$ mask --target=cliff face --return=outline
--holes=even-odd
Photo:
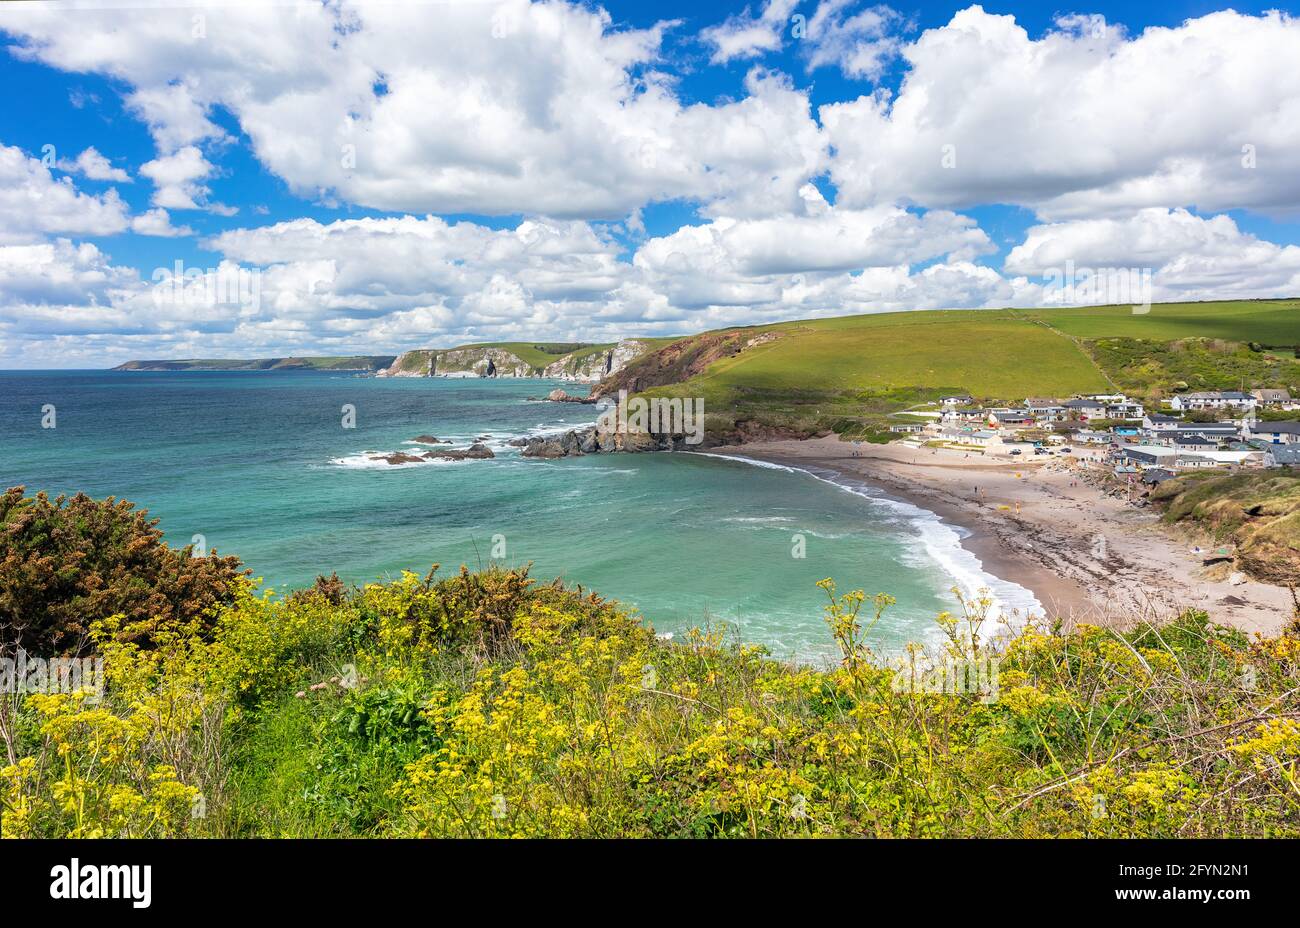
[[[595,382],[622,369],[627,363],[647,352],[650,346],[642,341],[628,338],[613,346],[588,346],[560,356],[543,367],[531,364],[509,349],[490,346],[466,347],[442,350],[420,349],[406,352],[399,356],[387,370],[380,371],[378,376],[403,377],[485,377],[546,378],[588,382]]]

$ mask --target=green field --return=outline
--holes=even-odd
[[[1300,364],[1292,357],[1300,338],[1300,308],[1296,301],[1242,301],[1217,303],[1155,304],[1147,314],[1135,314],[1130,306],[1036,310],[938,310],[839,317],[729,330],[746,340],[769,333],[778,337],[715,361],[682,380],[661,379],[651,394],[704,397],[712,429],[724,431],[744,420],[800,432],[832,430],[871,437],[883,427],[886,414],[953,392],[965,392],[986,403],[1015,403],[1029,396],[1060,397],[1119,389],[1153,400],[1176,390],[1300,385]],[[644,358],[632,366],[654,363]]]
[[[1025,318],[1038,319],[1069,335],[1084,339],[1115,337],[1141,338],[1165,341],[1188,338],[1213,338],[1255,343],[1272,348],[1300,346],[1300,300],[1259,300],[1192,303],[1154,304],[1147,314],[1135,314],[1130,306],[1074,308],[1014,311]]]

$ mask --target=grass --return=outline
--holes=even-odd
[[[1112,337],[1138,338],[1167,341],[1188,338],[1212,338],[1243,342],[1255,342],[1264,346],[1278,348],[1300,346],[1300,299],[1153,304],[1148,314],[1134,314],[1130,306],[1063,308],[1016,311],[1026,318],[1039,320],[1069,335],[1088,340]]]

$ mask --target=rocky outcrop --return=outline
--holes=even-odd
[[[413,454],[405,452],[398,452],[382,455],[372,455],[369,459],[373,461],[383,461],[390,465],[414,464],[437,460],[450,460],[454,461],[467,460],[490,459],[496,456],[485,444],[476,442],[467,449],[458,450],[450,449],[440,449],[428,451],[421,454]]]
[[[509,444],[521,447],[523,456],[549,459],[578,456],[599,453],[636,453],[654,451],[679,451],[688,449],[684,436],[655,435],[647,432],[631,431],[624,432],[599,430],[595,425],[579,430],[570,430],[556,435],[532,437],[514,440]]]
[[[425,452],[422,457],[428,460],[440,459],[445,460],[461,460],[490,459],[496,457],[493,451],[481,442],[476,442],[467,449],[463,450],[442,449]]]
[[[590,397],[579,397],[570,395],[563,389],[557,388],[549,393],[545,398],[547,401],[558,402],[586,404],[592,404],[596,401]]]
[[[435,435],[424,434],[411,439],[412,442],[419,444],[427,444],[431,445],[444,444],[449,444],[450,442],[438,439]]]
[[[625,339],[612,346],[601,346],[583,349],[568,354],[547,366],[543,372],[545,377],[583,382],[596,382],[623,369],[627,364],[650,351],[652,346],[647,341],[636,339]]]
[[[394,465],[418,463],[423,463],[424,457],[420,455],[415,455],[403,452],[398,452],[386,455],[379,455],[371,456],[369,460],[376,461],[384,461],[390,465]]]

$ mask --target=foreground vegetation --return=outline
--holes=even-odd
[[[107,614],[89,624],[94,653],[103,658],[107,684],[100,699],[83,692],[6,696],[0,729],[8,759],[0,761],[0,828],[7,837],[54,836],[996,836],[1251,836],[1300,834],[1300,636],[1253,642],[1192,612],[1167,625],[1126,632],[1032,627],[995,644],[984,601],[937,617],[948,644],[933,658],[984,669],[978,687],[932,687],[872,650],[872,628],[887,619],[892,600],[823,588],[827,623],[843,657],[833,668],[792,668],[708,629],[668,642],[614,604],[578,589],[533,582],[525,569],[462,570],[440,581],[433,572],[349,591],[333,577],[282,599],[260,592],[242,575],[212,595],[216,605],[183,607],[164,620]],[[26,584],[34,560],[55,571],[70,557],[66,549],[11,551],[12,519],[4,525],[0,589]],[[105,503],[100,518],[135,533],[130,514]],[[50,529],[72,506],[43,510]]]

